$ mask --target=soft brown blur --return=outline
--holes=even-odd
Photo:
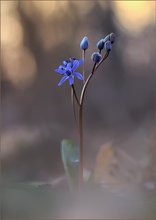
[[[70,89],[67,82],[60,87],[57,86],[61,76],[53,71],[65,59],[72,57],[82,58],[79,44],[84,35],[89,37],[90,47],[87,53],[86,69],[88,74],[93,65],[90,59],[92,52],[96,51],[96,45],[97,41],[113,31],[116,36],[116,41],[108,60],[102,65],[90,84],[85,99],[84,119],[85,135],[85,166],[92,169],[96,159],[96,155],[101,147],[107,143],[111,143],[111,151],[118,151],[119,159],[123,158],[127,161],[123,155],[128,155],[133,165],[133,161],[139,164],[138,173],[142,172],[141,182],[144,178],[147,183],[154,184],[154,178],[153,169],[155,157],[154,122],[155,106],[155,65],[156,49],[154,31],[155,33],[155,1],[150,1],[1,1],[1,63],[2,75],[1,79],[2,103],[1,140],[2,160],[2,170],[5,177],[18,181],[48,181],[63,174],[63,169],[60,154],[60,141],[64,138],[71,138],[78,143],[78,136],[74,122],[70,99]],[[120,175],[126,175],[127,169]]]

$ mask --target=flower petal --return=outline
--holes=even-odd
[[[56,72],[60,74],[65,74],[66,72],[67,71],[60,68],[56,69],[55,68],[55,72]]]
[[[65,67],[66,66],[60,65],[58,69],[65,69]]]
[[[69,60],[64,60],[63,63],[65,66],[69,63]]]
[[[78,72],[74,72],[73,75],[77,77],[78,79],[83,80],[84,79],[82,75]]]
[[[58,84],[58,86],[61,86],[69,77],[70,76],[66,76],[62,77],[62,78]]]
[[[69,80],[69,85],[72,85],[74,82],[74,77],[72,76],[70,76],[68,80]]]
[[[79,65],[83,64],[84,62],[85,61],[81,59],[80,61],[79,59]]]
[[[66,66],[67,69],[71,68],[72,64],[71,62],[68,62]]]
[[[80,65],[78,60],[74,60],[73,64],[72,71],[75,71],[79,66]]]

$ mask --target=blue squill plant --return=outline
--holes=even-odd
[[[109,55],[115,40],[115,36],[113,32],[104,38],[98,41],[96,46],[97,46],[98,51],[93,53],[91,57],[93,64],[92,70],[88,77],[85,80],[85,63],[86,51],[89,47],[89,39],[85,36],[82,40],[80,44],[80,48],[82,51],[82,59],[71,58],[64,60],[62,64],[55,71],[63,76],[57,86],[60,86],[67,81],[68,81],[71,88],[71,98],[74,116],[78,130],[79,136],[79,145],[74,144],[71,140],[64,139],[61,143],[61,154],[64,167],[69,181],[69,184],[72,188],[77,186],[82,187],[84,183],[84,176],[83,171],[84,173],[83,142],[83,107],[85,94],[90,81],[101,64],[106,60]],[[75,80],[75,77],[84,83],[79,85],[82,87],[80,96],[78,97],[74,84]],[[82,65],[82,74],[76,70]],[[77,113],[76,109],[78,111],[78,115]]]

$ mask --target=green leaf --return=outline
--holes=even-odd
[[[70,188],[73,189],[78,187],[79,177],[79,168],[80,158],[79,149],[77,145],[72,142],[72,141],[68,139],[63,139],[61,143],[61,155],[64,167],[66,173]]]

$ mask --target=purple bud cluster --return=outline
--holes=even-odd
[[[112,50],[112,45],[115,41],[115,35],[116,34],[112,33],[108,35],[103,39],[99,40],[97,44],[97,48],[98,48],[100,53],[101,53],[101,49],[102,51],[105,47],[106,52],[107,50],[108,52]]]
[[[91,59],[94,61],[92,62],[98,63],[101,59],[102,55],[101,57],[101,52],[104,48],[108,53],[112,50],[112,46],[115,41],[115,34],[113,33],[111,33],[106,36],[106,37],[99,40],[96,45],[99,51],[100,52],[94,52],[91,57]],[[85,36],[80,43],[80,48],[85,51],[87,48],[88,50],[89,45],[89,41],[87,37]]]

